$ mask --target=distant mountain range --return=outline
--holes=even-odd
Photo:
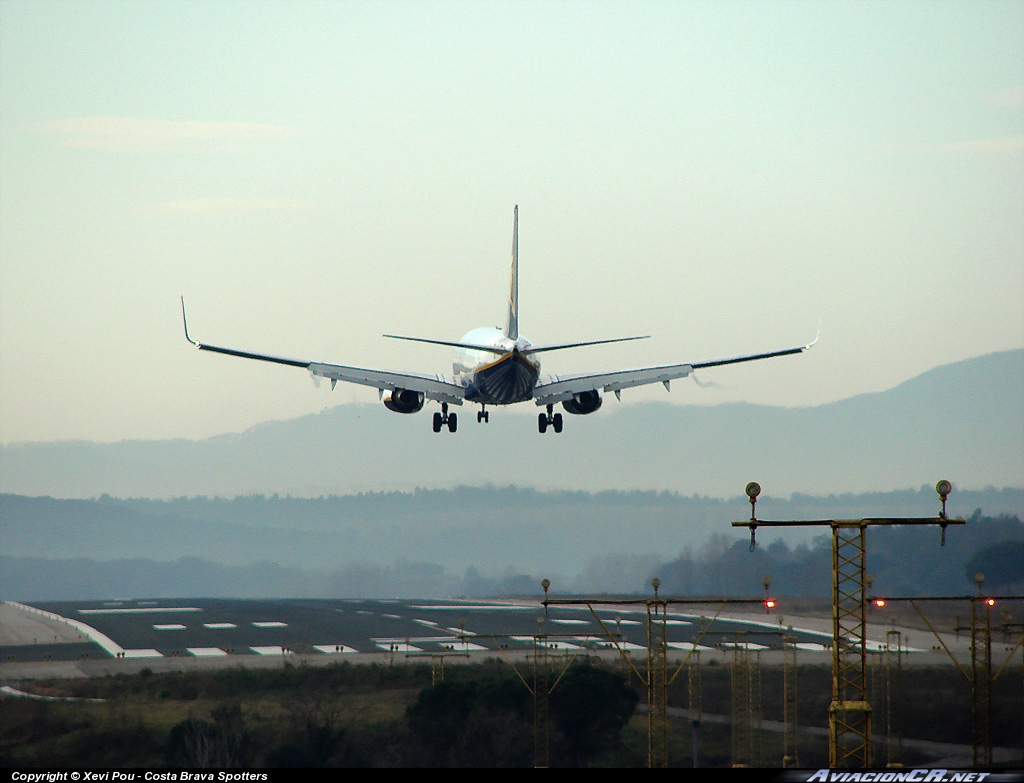
[[[277,493],[302,497],[363,492],[494,485],[589,491],[642,489],[725,498],[737,497],[749,480],[757,480],[773,495],[886,491],[919,487],[945,477],[962,488],[1024,487],[1024,350],[1011,350],[939,367],[889,390],[804,409],[732,403],[708,407],[654,403],[618,404],[612,398],[601,411],[586,417],[568,416],[564,433],[538,435],[533,411],[497,410],[485,426],[466,415],[457,434],[431,432],[427,416],[398,416],[377,405],[350,404],[291,420],[263,423],[246,431],[202,440],[24,443],[0,447],[0,490],[21,495],[84,498],[101,496],[163,498]]]

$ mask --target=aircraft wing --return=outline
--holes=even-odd
[[[281,364],[308,369],[312,375],[330,379],[333,387],[339,381],[369,386],[381,390],[403,389],[423,393],[426,398],[454,404],[461,405],[465,397],[465,388],[450,376],[409,373],[401,373],[308,361],[245,351],[206,344],[190,337],[185,323],[185,334],[187,339],[199,349],[237,357]]]
[[[461,405],[465,396],[465,388],[459,384],[450,376],[392,372],[320,363],[311,363],[307,366],[313,375],[331,379],[333,385],[336,381],[341,381],[369,386],[382,390],[387,389],[392,390],[401,389],[420,392],[428,399]]]
[[[804,352],[814,345],[816,340],[808,345],[776,351],[732,358],[594,374],[562,375],[543,376],[535,387],[534,397],[537,405],[547,405],[571,399],[574,394],[601,389],[606,392],[614,392],[618,398],[622,389],[661,382],[668,388],[669,381],[689,376],[694,370],[790,355]]]
[[[243,351],[200,343],[195,343],[199,349],[245,358],[307,368],[312,375],[331,379],[332,385],[340,381],[368,386],[382,390],[404,389],[423,393],[425,398],[461,405],[465,395],[465,388],[454,381],[454,377],[409,373],[401,373],[299,360]]]

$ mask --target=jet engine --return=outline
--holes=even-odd
[[[568,413],[572,414],[583,415],[593,413],[601,407],[602,403],[602,399],[600,393],[596,390],[575,393],[571,399],[562,402],[563,407]]]
[[[424,393],[404,389],[396,388],[395,390],[383,397],[383,404],[390,410],[398,413],[409,414],[418,412],[424,407]]]

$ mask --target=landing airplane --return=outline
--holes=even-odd
[[[518,205],[515,209],[507,319],[504,328],[484,327],[471,330],[457,342],[393,335],[384,337],[454,347],[453,375],[400,373],[285,358],[206,344],[189,337],[183,297],[182,308],[186,339],[201,350],[304,368],[315,377],[330,378],[332,391],[339,380],[377,388],[384,405],[393,412],[408,414],[420,411],[427,400],[439,402],[442,410],[433,414],[433,430],[438,433],[445,427],[453,434],[457,429],[457,414],[449,411],[449,405],[480,404],[477,423],[490,421],[486,405],[509,405],[530,400],[546,409],[538,415],[538,432],[545,433],[549,426],[558,434],[563,428],[562,414],[553,412],[559,402],[568,414],[583,415],[597,411],[602,405],[602,392],[612,392],[621,400],[621,389],[661,382],[669,391],[671,380],[687,377],[695,370],[802,353],[815,345],[817,339],[803,346],[764,353],[700,362],[591,374],[541,375],[538,353],[594,345],[643,339],[647,336],[536,346],[518,332]]]

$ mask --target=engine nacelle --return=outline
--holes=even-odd
[[[396,388],[395,390],[383,397],[383,404],[390,410],[398,413],[409,414],[418,412],[423,408],[425,399],[423,393],[409,390]]]
[[[563,401],[562,404],[564,409],[570,414],[583,415],[593,413],[601,407],[603,401],[598,390],[592,390],[574,394],[572,399]]]

